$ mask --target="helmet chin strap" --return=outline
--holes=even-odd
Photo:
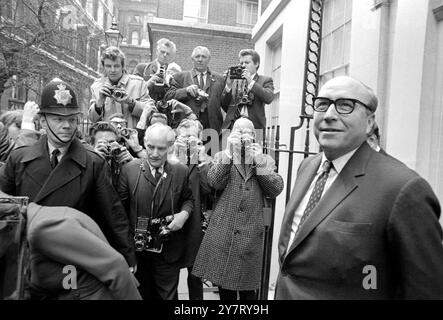
[[[60,143],[65,144],[66,144],[72,141],[78,129],[76,125],[76,127],[74,132],[70,138],[66,141],[64,141],[58,137],[58,135],[52,130],[46,117],[46,112],[44,115],[47,126],[50,131],[57,139]]]

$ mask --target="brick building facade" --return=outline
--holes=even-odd
[[[207,46],[212,54],[210,66],[212,70],[222,73],[231,65],[238,63],[238,53],[240,49],[254,47],[251,38],[251,29],[256,20],[258,11],[258,0],[175,0],[161,1],[147,0],[135,1],[121,0],[115,3],[119,10],[119,28],[126,39],[120,48],[126,53],[128,70],[130,73],[137,62],[151,62],[149,44],[148,23],[152,31],[151,35],[154,55],[155,55],[155,44],[158,39],[165,37],[176,43],[177,47],[176,61],[184,70],[192,68],[190,56],[194,47],[201,45]],[[133,33],[138,31],[138,36]],[[136,25],[134,21],[139,21]]]

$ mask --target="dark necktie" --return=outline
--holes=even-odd
[[[155,176],[154,176],[157,183],[158,183],[159,179],[160,181],[161,175],[159,168],[156,168],[155,171]]]
[[[201,72],[197,78],[198,78],[198,84],[199,88],[203,90],[204,86],[204,82],[203,80],[204,74],[202,73]]]
[[[296,234],[298,233],[301,227],[312,211],[320,200],[322,194],[331,169],[333,166],[330,161],[326,160],[323,164],[321,173],[316,182],[313,190],[311,194],[307,205],[301,218]]]
[[[60,150],[58,149],[54,149],[51,154],[51,158],[50,161],[52,169],[53,169],[57,166],[58,162],[58,158],[56,157],[60,154]]]

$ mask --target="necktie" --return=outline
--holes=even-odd
[[[156,168],[155,171],[155,179],[158,183],[159,179],[160,181],[161,175],[159,168]]]
[[[57,166],[58,162],[58,158],[56,157],[60,154],[60,150],[58,149],[54,149],[51,154],[51,158],[50,161],[52,169],[53,169]]]
[[[322,168],[322,172],[318,178],[311,194],[307,205],[305,209],[297,229],[296,234],[298,233],[302,225],[308,217],[309,215],[318,203],[320,199],[324,189],[325,184],[328,178],[330,170],[333,166],[330,161],[326,160],[323,164]]]
[[[203,90],[204,86],[204,81],[203,79],[204,75],[203,73],[199,73],[198,78],[198,84],[199,88]]]

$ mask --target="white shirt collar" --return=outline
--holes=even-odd
[[[66,153],[70,145],[70,143],[68,146],[57,148],[52,145],[49,141],[48,139],[48,147],[50,157],[52,153],[55,149],[58,149],[60,152],[60,156],[64,156]]]
[[[155,172],[157,168],[153,167],[149,162],[147,159],[147,162],[149,166],[151,174],[155,177]],[[164,170],[164,163],[162,166],[158,168],[160,173],[163,174]]]
[[[357,150],[359,148],[355,148],[355,149],[351,151],[332,161],[333,167],[337,173],[338,174],[339,174],[347,163]],[[324,153],[322,154],[321,165],[319,166],[319,170],[318,168],[317,173],[321,172],[322,168],[322,163],[323,165],[324,161],[328,160],[325,155]]]

